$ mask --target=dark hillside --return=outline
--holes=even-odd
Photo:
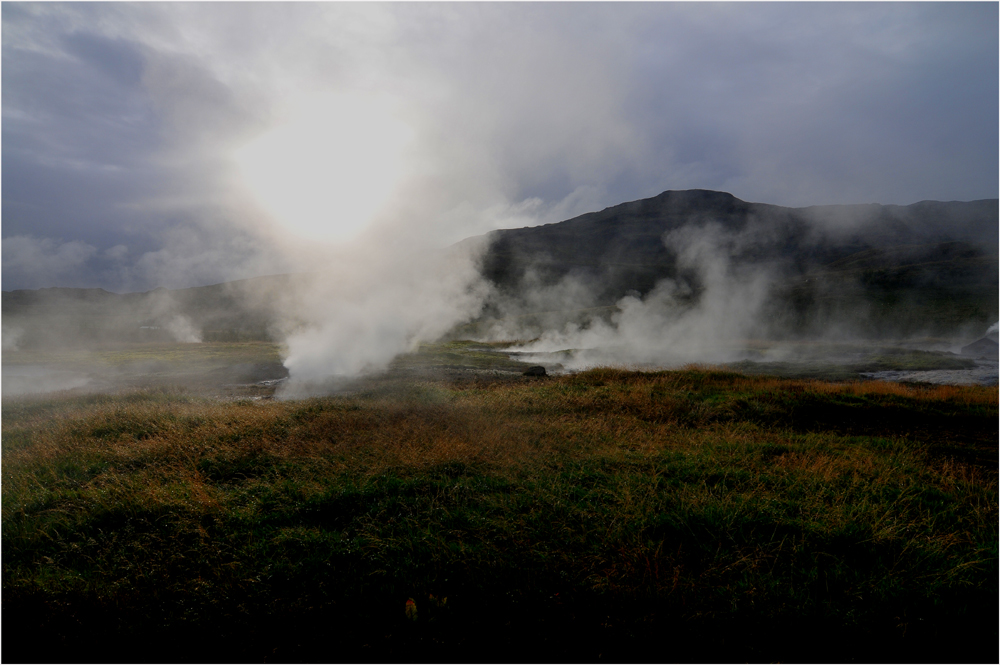
[[[569,277],[589,287],[589,301],[574,303],[576,307],[610,306],[632,290],[644,295],[661,279],[671,278],[689,282],[694,294],[700,289],[697,275],[679,268],[677,251],[668,235],[681,230],[702,234],[717,245],[717,256],[732,266],[765,268],[775,274],[769,317],[782,331],[805,332],[846,314],[868,332],[903,333],[928,328],[941,333],[971,322],[979,324],[996,319],[998,292],[998,201],[990,200],[967,202],[925,201],[908,206],[846,205],[793,208],[746,202],[721,191],[672,191],[545,226],[491,232],[491,245],[482,262],[482,273],[509,299],[523,298],[529,291],[552,286]]]

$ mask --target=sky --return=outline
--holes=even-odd
[[[671,189],[703,188],[730,192],[743,200],[792,206],[846,203],[910,204],[922,200],[971,200],[998,197],[998,3],[399,3],[2,3],[2,288],[97,287],[119,292],[195,286],[260,275],[309,270],[338,261],[355,247],[391,247],[394,252],[427,252],[494,229],[550,223]]]

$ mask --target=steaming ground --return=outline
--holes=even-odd
[[[113,393],[138,389],[159,389],[176,391],[211,399],[268,399],[274,397],[288,399],[361,390],[386,381],[418,382],[444,380],[452,383],[520,380],[528,365],[510,357],[505,352],[477,342],[460,341],[419,346],[414,352],[397,356],[383,369],[349,375],[329,376],[312,383],[289,381],[289,372],[281,357],[288,351],[279,345],[259,342],[229,343],[141,344],[101,350],[83,349],[42,352],[13,351],[3,353],[2,392],[4,398],[60,393]]]
[[[34,364],[30,365],[8,365],[4,364],[2,372],[2,396],[11,396],[48,393],[86,388],[92,383],[92,378],[88,373],[76,371],[69,371],[60,369],[56,366],[51,366]]]
[[[542,365],[551,374],[573,372],[599,365],[617,365],[639,370],[676,369],[692,363],[688,354],[642,362],[622,362],[627,350],[615,347],[548,351],[530,350],[532,345],[456,341],[421,345],[413,352],[395,357],[385,369],[349,376],[333,376],[314,383],[290,382],[279,345],[257,342],[236,343],[142,344],[110,350],[63,350],[58,353],[4,352],[2,372],[2,394],[5,399],[53,394],[114,393],[139,389],[165,389],[210,399],[288,399],[372,389],[381,385],[436,381],[454,384],[531,380],[522,375],[529,366]],[[868,379],[954,385],[998,385],[997,359],[963,357],[946,349],[960,347],[963,340],[925,339],[892,344],[799,342],[785,343],[750,341],[706,350],[705,363],[747,373],[834,380]]]
[[[8,351],[3,353],[2,394],[4,398],[67,391],[79,393],[110,393],[138,389],[160,389],[175,390],[206,397],[259,397],[272,395],[276,386],[289,375],[281,360],[279,346],[267,343],[248,342],[244,343],[163,343],[122,345],[104,349],[64,348],[58,350]]]
[[[420,251],[418,247],[362,243],[332,258],[330,266],[301,287],[296,306],[288,311],[286,320],[295,323],[279,333],[285,344],[284,365],[290,370],[286,394],[298,396],[321,393],[352,379],[384,371],[401,354],[417,350],[421,344],[435,342],[458,324],[472,318],[480,311],[489,287],[477,271],[476,258],[483,248],[473,243],[448,252]]]
[[[469,327],[486,340],[525,340],[509,348],[519,359],[548,366],[551,371],[577,371],[604,365],[653,370],[678,368],[691,364],[723,366],[748,373],[844,380],[867,378],[934,383],[997,384],[996,324],[988,328],[967,318],[941,326],[951,316],[939,304],[947,299],[910,275],[909,292],[872,291],[863,298],[844,286],[789,296],[789,284],[847,278],[837,262],[805,277],[796,261],[807,262],[827,244],[862,266],[880,251],[860,251],[866,245],[847,239],[847,231],[807,215],[796,234],[784,229],[762,209],[742,220],[728,217],[727,202],[737,206],[737,199],[713,192],[666,192],[659,197],[629,204],[551,226],[546,236],[529,228],[515,231],[507,245],[496,241],[504,261],[524,264],[522,278],[514,279],[496,267],[499,281],[519,286],[490,294],[490,307],[500,314]],[[600,301],[605,281],[574,268],[550,269],[548,279],[543,278],[548,253],[577,237],[600,238],[573,251],[595,253],[607,261],[654,261],[650,232],[667,224],[655,214],[670,215],[672,203],[699,196],[698,214],[687,214],[659,237],[662,249],[675,258],[673,277],[661,278],[644,293],[630,292],[610,303]],[[616,253],[602,254],[600,248],[632,225],[645,230],[646,237],[634,232]],[[986,335],[985,345],[967,353],[962,347]],[[871,268],[858,279],[875,282],[883,274]],[[904,325],[884,314],[893,307],[896,319],[925,316]],[[877,224],[858,217],[852,222],[873,232]],[[926,279],[955,281],[960,270]],[[825,303],[810,310],[801,304],[814,297]],[[645,248],[653,258],[639,259],[635,247]],[[929,256],[906,261],[939,261],[943,257]],[[948,334],[951,338],[926,338],[930,334]],[[647,219],[633,211],[648,208]],[[531,236],[542,249],[532,249]]]
[[[511,347],[511,356],[527,363],[544,365],[552,373],[575,372],[601,366],[613,366],[642,371],[679,369],[694,364],[714,366],[749,374],[767,374],[791,378],[816,378],[830,380],[849,380],[870,379],[887,381],[953,385],[997,385],[999,372],[997,358],[973,357],[949,351],[962,347],[956,340],[924,339],[877,343],[862,341],[832,343],[823,341],[771,342],[750,340],[744,343],[702,348],[703,355],[693,358],[682,350],[673,356],[668,352],[657,358],[646,355],[639,361],[629,348],[614,346],[540,351],[535,343]]]
[[[692,364],[715,365],[746,373],[834,380],[866,379],[957,384],[997,385],[996,324],[984,332],[993,340],[984,358],[961,356],[956,352],[985,331],[969,329],[950,339],[865,341],[844,321],[830,321],[818,339],[775,342],[768,301],[783,278],[775,261],[738,261],[733,258],[756,246],[759,228],[738,231],[710,222],[685,225],[665,233],[659,240],[676,255],[677,277],[659,280],[646,294],[630,292],[610,306],[593,307],[595,283],[570,272],[553,285],[527,279],[528,288],[517,294],[504,293],[481,275],[479,262],[489,245],[465,242],[447,252],[416,251],[410,246],[357,245],[331,257],[328,269],[300,278],[272,299],[276,318],[273,333],[283,344],[199,342],[201,334],[188,319],[174,313],[165,297],[160,307],[176,344],[132,344],[104,350],[72,350],[71,339],[50,353],[18,351],[18,341],[4,334],[3,397],[67,391],[110,392],[141,387],[178,389],[213,398],[299,398],[355,390],[382,380],[514,380],[530,365],[541,365],[552,373],[574,372],[602,365],[648,370],[680,368]],[[469,326],[466,342],[441,342],[458,337]],[[484,319],[487,308],[497,316]]]
[[[509,230],[466,240],[444,251],[430,247],[416,221],[407,233],[376,226],[353,241],[321,249],[323,267],[307,272],[178,291],[119,295],[93,290],[5,293],[3,342],[7,381],[4,395],[140,384],[177,385],[203,393],[273,390],[285,399],[328,394],[380,376],[465,375],[516,370],[468,364],[471,349],[461,349],[462,358],[415,366],[404,358],[427,357],[424,347],[449,340],[509,341],[510,358],[565,372],[605,365],[653,369],[699,364],[722,365],[744,372],[843,379],[875,378],[958,383],[995,381],[992,366],[956,356],[956,350],[988,333],[986,317],[995,322],[994,250],[965,242],[996,228],[994,207],[985,202],[894,208],[843,207],[825,213],[745,203],[724,192],[672,191],[555,224]],[[72,348],[86,335],[91,343],[145,339],[150,332],[207,352],[144,355],[140,346],[126,346],[122,357],[25,358],[18,355],[18,347]],[[216,356],[198,342],[224,339],[281,340],[282,348],[264,361]],[[915,343],[914,335],[953,335],[930,349]],[[942,226],[947,211],[966,222]],[[888,343],[884,338],[904,335],[912,338]]]

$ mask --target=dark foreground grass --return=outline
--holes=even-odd
[[[43,400],[3,401],[3,659],[7,661],[421,661],[595,661],[993,661],[997,654],[997,388],[793,381],[694,369],[646,374],[600,369],[568,377],[476,384],[384,382],[353,395],[294,402],[212,402],[165,391]]]

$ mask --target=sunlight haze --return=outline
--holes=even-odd
[[[385,103],[373,98],[344,94],[318,94],[299,98],[284,120],[252,140],[236,152],[235,157],[246,186],[273,219],[286,230],[306,240],[333,241],[351,239],[382,208],[404,174],[403,152],[411,137],[409,128],[394,117]]]
[[[407,253],[432,251],[498,229],[549,224],[670,190],[703,189],[727,192],[745,201],[791,206],[866,203],[907,205],[921,200],[968,201],[997,196],[997,3],[46,3],[3,3],[3,289],[72,286],[126,291],[191,287],[263,275],[314,270],[338,261],[324,252],[393,243]]]

